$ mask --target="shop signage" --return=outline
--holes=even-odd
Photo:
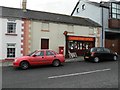
[[[94,38],[90,37],[86,37],[74,36],[70,36],[69,35],[68,40],[72,40],[81,41],[94,41]]]

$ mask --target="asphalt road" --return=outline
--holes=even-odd
[[[64,66],[57,67],[47,66],[34,67],[27,70],[14,69],[13,67],[3,67],[2,72],[2,87],[5,88],[118,88],[118,61],[107,61],[98,63],[86,62],[84,61],[80,62],[76,61],[77,62],[68,62],[64,64]]]

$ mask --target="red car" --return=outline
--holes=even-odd
[[[57,67],[58,66],[65,62],[65,58],[63,54],[59,54],[52,50],[38,50],[40,51],[37,50],[33,52],[26,56],[23,56],[15,59],[13,63],[14,68],[15,67],[19,67],[23,69],[27,69],[31,66],[42,65],[47,65],[52,64],[52,65]]]

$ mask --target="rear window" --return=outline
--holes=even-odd
[[[91,48],[90,52],[96,52],[97,50],[97,48]]]

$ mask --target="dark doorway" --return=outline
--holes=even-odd
[[[41,49],[49,49],[49,39],[41,39]]]

